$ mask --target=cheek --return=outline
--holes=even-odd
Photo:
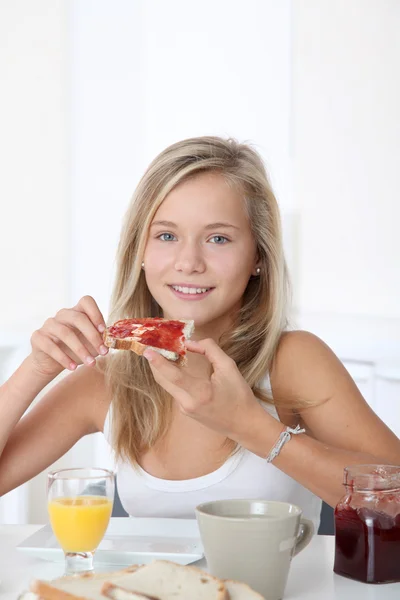
[[[162,244],[149,242],[145,249],[144,256],[144,260],[146,272],[151,273],[156,273],[160,271],[170,260],[170,253],[166,247],[160,245]]]
[[[236,253],[231,255],[226,255],[223,260],[216,261],[215,268],[224,280],[229,281],[241,282],[242,281],[247,281],[251,273],[252,266],[246,253]]]

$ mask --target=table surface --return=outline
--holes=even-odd
[[[288,582],[283,600],[400,600],[400,583],[375,585],[358,582],[333,574],[334,545],[334,536],[315,536],[309,546],[297,556],[292,561]],[[20,592],[29,589],[29,582],[34,578],[39,578],[51,580],[63,574],[63,565],[59,563],[54,563],[31,557],[18,551],[15,547],[26,538],[39,529],[43,525],[0,525],[0,600],[16,600]],[[201,567],[206,568],[205,560],[195,563]],[[114,570],[119,567],[113,566],[107,570]]]

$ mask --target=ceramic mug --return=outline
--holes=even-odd
[[[289,572],[291,559],[308,545],[312,538],[314,531],[313,523],[302,517],[302,509],[290,503],[264,500],[234,499],[207,502],[196,507],[196,516],[207,562],[210,573],[221,579],[232,579],[245,582],[268,600],[280,600],[283,596]]]

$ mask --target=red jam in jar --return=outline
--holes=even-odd
[[[400,466],[380,465],[358,465],[345,468],[344,475],[345,495],[339,502],[335,510],[335,553],[334,572],[367,583],[387,583],[400,581]]]

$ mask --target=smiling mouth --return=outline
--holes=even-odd
[[[168,287],[170,287],[174,290],[180,293],[192,295],[203,294],[215,288],[211,287],[188,287],[175,285],[171,285]]]

